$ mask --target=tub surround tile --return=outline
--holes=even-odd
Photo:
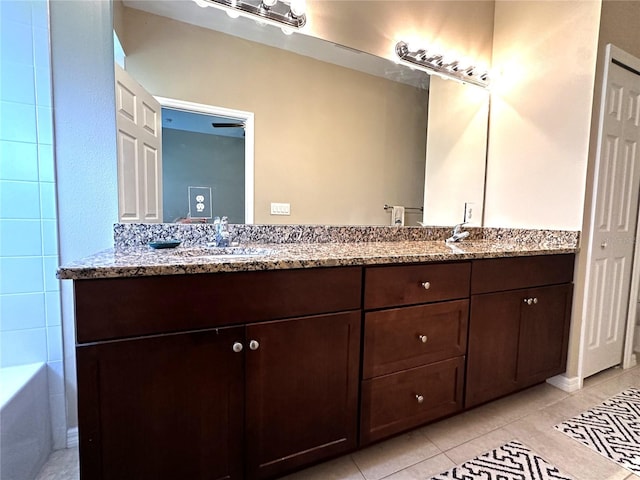
[[[57,274],[60,279],[106,278],[244,271],[343,266],[377,265],[399,263],[414,263],[567,253],[577,252],[578,232],[474,229],[469,238],[454,244],[448,244],[443,241],[450,233],[450,229],[414,227],[364,227],[231,225],[231,238],[244,248],[261,250],[263,254],[243,256],[215,255],[215,249],[207,250],[206,244],[214,239],[212,225],[153,224],[118,224],[115,228],[115,247],[82,260],[60,267]],[[179,239],[182,243],[178,248],[155,250],[146,245],[151,240]]]

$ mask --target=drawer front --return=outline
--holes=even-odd
[[[469,300],[459,300],[447,302],[371,312],[365,313],[365,328],[363,370],[363,379],[391,373],[466,354]]]
[[[569,283],[573,282],[574,254],[561,254],[559,255],[546,255],[527,257],[522,257],[476,260],[472,262],[471,285],[471,294],[487,293],[546,285]]]
[[[470,272],[471,267],[469,262],[456,263],[398,266],[370,267],[365,270],[365,294],[364,305],[365,309],[373,309],[464,298],[469,296]]]
[[[360,309],[362,273],[361,267],[340,267],[311,269],[224,273],[127,278],[82,280],[74,282],[76,311],[76,334],[78,343],[145,335],[198,329],[276,319]]]
[[[451,359],[362,382],[361,445],[375,441],[461,410],[463,394],[464,356]]]

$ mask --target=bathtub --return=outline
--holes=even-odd
[[[47,373],[47,365],[42,363],[0,368],[0,479],[5,480],[34,480],[52,449],[52,440]]]

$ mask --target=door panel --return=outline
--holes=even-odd
[[[243,478],[242,465],[243,434],[243,382],[244,354],[232,351],[233,343],[243,339],[243,327],[170,335],[77,347],[81,478],[100,480],[176,479],[181,478],[210,480]]]
[[[258,349],[246,351],[246,417],[248,478],[262,478],[273,477],[299,466],[349,451],[356,447],[359,355],[360,339],[360,312],[343,313],[247,325],[247,345],[252,340],[259,342]]]
[[[162,148],[161,108],[159,102],[118,65],[115,63],[116,87],[116,106],[119,208],[119,217],[121,222],[133,222],[162,223]]]
[[[638,209],[638,192],[640,188],[640,170],[637,144],[640,139],[639,98],[640,76],[633,73],[615,64],[610,64],[599,162],[595,183],[595,198],[593,231],[589,240],[590,260],[587,268],[584,352],[582,376],[586,377],[620,363],[624,345],[625,327],[628,309]]]

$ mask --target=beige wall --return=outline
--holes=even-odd
[[[481,226],[482,218],[488,126],[489,94],[486,89],[432,77],[430,85],[429,110],[429,126],[427,134],[427,141],[424,206],[424,222],[430,225],[448,226],[464,221],[464,203],[473,204],[473,217],[468,223],[472,226]]]
[[[127,56],[126,69],[152,94],[171,98],[255,112],[255,223],[380,224],[389,224],[390,216],[382,207],[385,203],[401,205],[421,205],[423,196],[427,101],[427,93],[422,90],[209,30],[126,8],[122,41]],[[291,216],[270,216],[270,202],[286,202],[291,204]]]
[[[459,0],[422,1],[408,0],[378,0],[374,1],[358,0],[307,0],[309,14],[306,29],[311,35],[387,58],[395,58],[394,48],[397,41],[403,40],[427,47],[432,47],[490,65],[491,60],[494,13],[494,0],[463,1]]]
[[[600,9],[600,3],[595,1],[497,1],[496,5],[493,50],[493,68],[502,68],[503,72],[492,93],[485,213],[486,226],[580,230],[582,223],[587,159]]]

